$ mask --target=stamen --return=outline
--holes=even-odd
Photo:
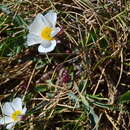
[[[17,121],[21,119],[22,112],[20,110],[16,110],[18,111],[13,112],[11,116],[14,121]]]
[[[53,30],[53,29],[49,27],[44,27],[41,32],[41,36],[43,40],[53,40],[53,36],[52,38],[51,33]]]

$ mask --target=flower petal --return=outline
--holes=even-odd
[[[34,33],[39,35],[41,31],[41,29],[45,26],[46,26],[44,22],[43,21],[44,16],[43,15],[39,13],[34,20],[32,24],[28,27],[30,32]]]
[[[49,24],[50,23],[52,27],[55,27],[57,18],[57,13],[51,10],[52,11],[50,11],[44,16],[47,20]]]
[[[1,125],[7,124],[13,122],[12,118],[8,116],[4,116],[4,117],[0,119],[0,125]]]
[[[14,111],[10,102],[6,102],[3,106],[2,109],[2,113],[6,115],[9,115],[10,116]]]
[[[51,46],[51,40],[43,40],[41,44],[43,46],[41,47],[47,48]]]
[[[15,126],[16,122],[15,122],[8,124],[6,127],[6,129],[13,130],[15,129],[13,127]]]
[[[26,113],[27,109],[25,106],[22,110],[22,114],[24,115]]]
[[[42,41],[42,40],[39,36],[32,33],[29,33],[27,36],[27,43],[26,41],[27,46],[30,46],[41,43]]]
[[[54,28],[54,29],[51,34],[52,38],[53,37],[59,32],[60,32],[61,29],[58,27]]]
[[[22,111],[22,99],[17,97],[18,98],[13,99],[12,103],[12,107],[16,110],[18,110]]]
[[[52,42],[51,40],[48,47],[44,47],[44,45],[43,44],[39,45],[38,50],[38,52],[43,53],[47,53],[53,51],[56,45],[56,40],[52,40]]]

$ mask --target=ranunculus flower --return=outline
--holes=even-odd
[[[12,130],[16,123],[21,120],[23,115],[25,115],[27,108],[25,106],[23,107],[22,99],[17,97],[18,98],[13,99],[13,101],[11,102],[6,102],[2,107],[2,112],[3,116],[4,117],[0,118],[0,125],[2,125],[7,124],[6,128],[10,130]]]
[[[38,48],[38,52],[43,53],[47,53],[53,51],[56,45],[56,41],[54,37],[56,36],[56,35],[60,30],[60,28],[59,27],[55,27],[56,25],[57,15],[54,11],[50,11],[45,15],[43,17],[43,15],[39,13],[36,17],[33,22],[29,27],[29,34],[27,36],[27,45],[30,46],[37,44],[40,44]]]

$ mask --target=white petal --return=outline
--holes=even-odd
[[[42,38],[41,40],[40,36],[36,35],[32,33],[29,33],[27,36],[27,44],[26,42],[27,46],[30,46],[41,43],[42,42]]]
[[[26,113],[27,109],[25,106],[22,110],[22,114],[24,115]]]
[[[57,13],[53,11],[49,11],[45,16],[45,17],[47,20],[52,26],[53,27],[55,27],[57,18]]]
[[[51,41],[49,40],[43,40],[41,44],[43,46],[41,47],[47,48],[51,46]]]
[[[14,111],[10,102],[6,102],[3,106],[2,109],[2,113],[6,115],[11,115]]]
[[[44,23],[44,27],[49,26],[47,27],[52,27],[52,23],[45,17],[45,14],[42,18],[42,22]]]
[[[22,111],[22,99],[17,97],[18,98],[13,99],[12,103],[12,107],[16,110],[18,110]]]
[[[14,130],[13,126],[14,127],[16,123],[17,122],[15,122],[8,124],[6,127],[6,129],[10,130]]]
[[[44,16],[42,14],[38,14],[31,25],[28,27],[30,32],[34,33],[39,35],[42,29],[42,28],[46,26],[43,20]]]
[[[54,29],[51,34],[52,38],[53,37],[59,32],[60,32],[61,29],[58,27],[54,28]]]
[[[54,40],[50,41],[52,43],[48,43],[50,44],[47,48],[42,45],[43,44],[39,45],[38,50],[38,52],[43,53],[47,53],[53,51],[56,45],[56,41]]]
[[[1,125],[7,124],[13,122],[12,118],[8,116],[4,116],[4,117],[0,119],[0,125]]]

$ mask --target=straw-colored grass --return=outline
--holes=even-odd
[[[50,1],[52,0],[3,0],[0,5],[0,87],[0,94],[1,104],[17,96],[24,97],[28,110],[24,120],[15,126],[15,130],[86,130],[93,130],[97,129],[102,130],[107,130],[111,129],[116,130],[126,130],[130,129],[130,112],[129,105],[130,95],[129,91],[130,85],[130,58],[130,2],[127,0],[57,0]],[[50,10],[55,10],[58,15],[58,25],[65,31],[57,36],[57,46],[55,50],[47,55],[42,55],[37,52],[37,46],[27,47],[23,44],[26,42],[28,31],[27,27],[33,20],[38,13],[44,13]]]

